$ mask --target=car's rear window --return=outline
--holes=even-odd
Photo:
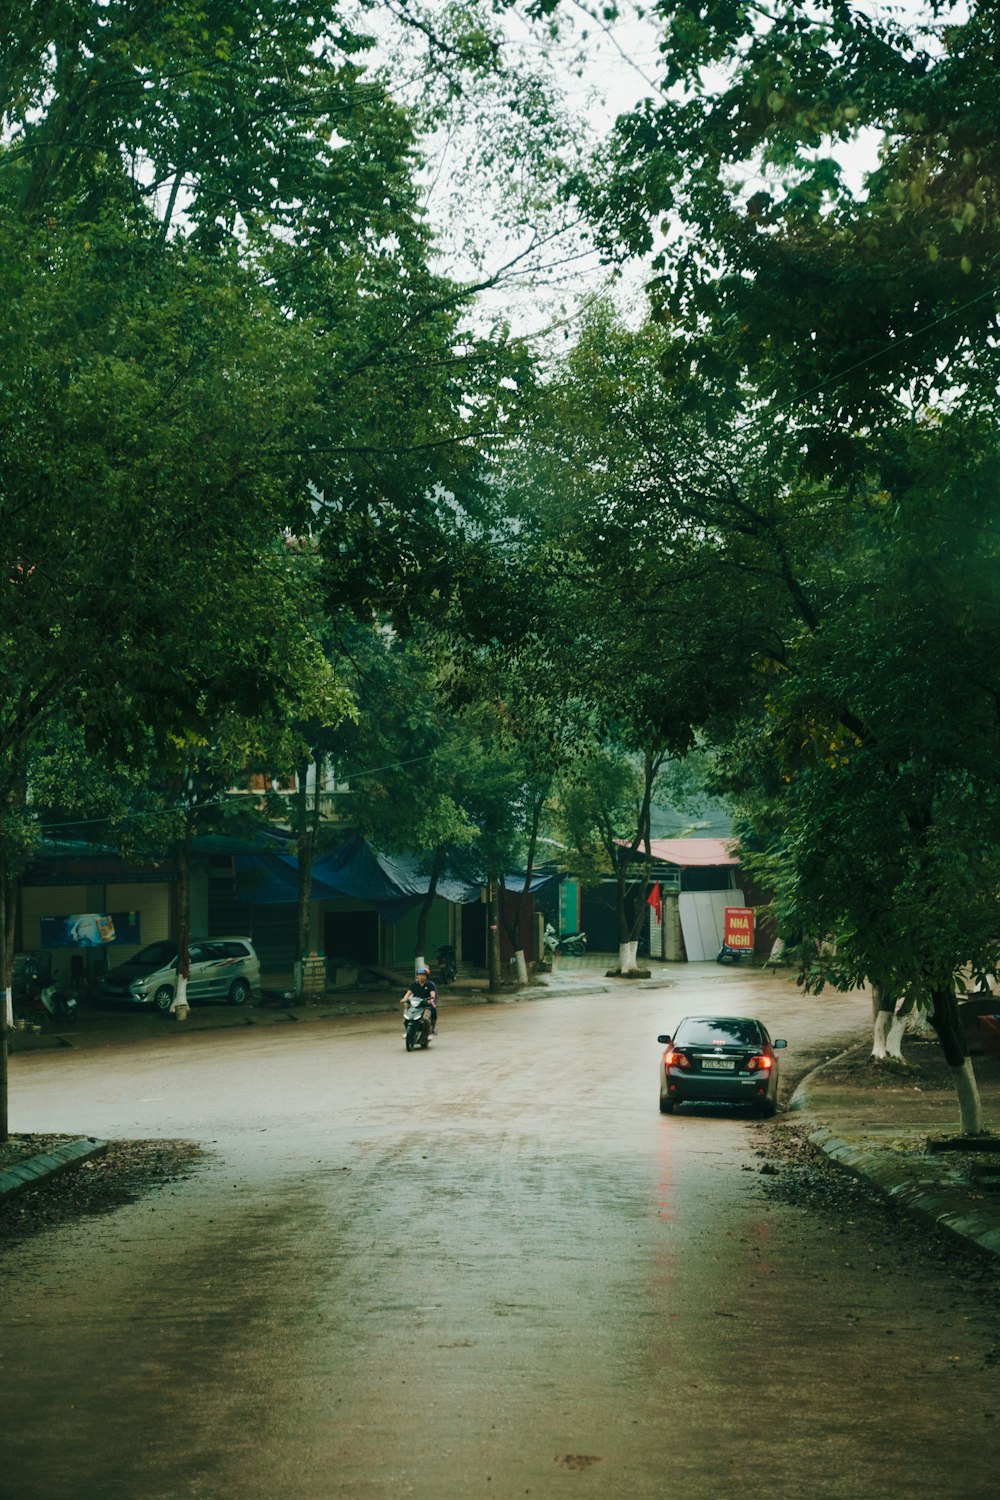
[[[689,1046],[720,1045],[758,1046],[761,1041],[761,1029],[755,1021],[738,1018],[692,1018],[682,1023],[674,1039],[676,1044]]]

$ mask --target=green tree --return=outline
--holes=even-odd
[[[406,637],[387,625],[371,626],[356,624],[340,628],[341,655],[350,663],[358,717],[338,730],[330,747],[339,775],[351,787],[347,800],[353,825],[367,838],[387,853],[415,855],[429,883],[417,919],[415,962],[424,959],[427,922],[441,880],[476,833],[462,804],[470,742],[465,725],[448,712],[441,690],[441,662],[432,640],[421,626]]]
[[[420,625],[406,637],[387,627],[356,633],[348,649],[356,670],[357,723],[345,726],[337,735],[337,764],[358,768],[349,772],[351,817],[362,832],[389,852],[417,854],[430,881],[418,920],[416,959],[423,957],[426,922],[442,876],[448,871],[489,888],[493,903],[489,965],[492,990],[500,987],[499,934],[504,915],[507,876],[513,871],[525,872],[524,886],[511,896],[514,915],[510,928],[521,980],[527,977],[520,920],[556,764],[553,720],[524,689],[519,670],[507,657],[504,672],[481,648],[463,660],[443,615],[436,625]]]
[[[730,749],[734,789],[750,793],[754,827],[765,851],[759,864],[775,885],[781,925],[835,941],[835,950],[807,951],[806,985],[873,983],[892,1003],[902,994],[928,1008],[959,1087],[964,1129],[971,1134],[982,1128],[971,1069],[954,1002],[955,983],[967,965],[982,978],[999,963],[996,912],[1000,841],[995,768],[998,750],[997,681],[987,643],[996,627],[996,592],[989,580],[996,563],[996,444],[970,449],[968,424],[953,424],[951,463],[942,467],[944,432],[915,433],[905,483],[907,505],[897,509],[886,495],[875,525],[856,537],[846,570],[852,582],[851,610],[827,614],[820,628],[791,641],[787,668],[771,676],[763,715]]]
[[[578,186],[611,240],[653,257],[653,302],[663,319],[685,331],[685,351],[722,398],[734,371],[750,369],[758,389],[773,399],[766,420],[806,428],[817,458],[828,464],[871,430],[905,419],[902,393],[918,404],[930,390],[963,387],[966,406],[992,408],[996,385],[993,278],[1000,232],[994,63],[998,18],[994,5],[943,0],[891,10],[846,3],[819,4],[807,14],[790,0],[766,0],[761,4],[679,5],[661,17],[661,92],[621,119],[602,161]]]
[[[560,821],[566,839],[574,852],[577,870],[584,883],[598,888],[609,877],[614,883],[620,973],[624,976],[637,972],[637,952],[643,921],[647,914],[646,898],[651,888],[650,813],[666,754],[663,750],[639,753],[612,739],[594,750],[571,775],[561,788]]]
[[[164,754],[232,711],[254,715],[270,693],[258,660],[276,606],[273,546],[284,532],[323,531],[331,606],[368,601],[355,575],[372,513],[390,509],[410,555],[422,553],[445,483],[473,470],[466,448],[485,408],[510,405],[489,394],[506,354],[459,340],[458,310],[473,293],[430,273],[431,244],[415,182],[420,160],[413,119],[371,67],[372,38],[344,23],[337,7],[271,0],[258,5],[71,1],[18,7],[17,23],[0,29],[0,244],[6,291],[0,326],[5,381],[0,396],[0,504],[4,549],[0,578],[0,926],[7,997],[17,869],[24,847],[25,773],[32,740],[58,711],[85,725],[89,744],[124,763],[144,757],[147,726]],[[376,592],[388,588],[390,547],[370,564]],[[462,454],[450,469],[433,455]]]
[[[109,743],[128,761],[134,725],[155,725],[163,738],[183,732],[201,699],[225,700],[252,712],[259,692],[254,647],[244,628],[265,595],[260,560],[272,548],[287,494],[272,466],[248,463],[243,439],[247,428],[270,430],[295,403],[297,357],[284,321],[234,275],[231,262],[137,240],[117,224],[96,225],[86,234],[6,223],[0,247],[12,274],[0,319],[0,341],[7,378],[0,396],[0,501],[4,553],[0,585],[0,837],[24,805],[31,743],[58,711],[86,725],[90,744]],[[2,973],[9,988],[11,913],[16,890],[9,859],[1,855],[8,938]]]
[[[761,6],[683,6],[663,29],[663,96],[621,122],[600,177],[579,185],[611,235],[656,254],[653,306],[666,334],[660,389],[686,389],[706,436],[729,429],[726,464],[704,439],[692,449],[701,480],[673,514],[703,527],[704,552],[733,565],[731,596],[742,600],[765,553],[782,607],[756,615],[771,631],[758,658],[759,716],[748,724],[744,742],[786,747],[779,759],[787,790],[773,806],[789,818],[781,889],[788,910],[808,911],[816,930],[838,934],[839,973],[932,994],[934,1022],[959,1085],[963,1126],[974,1131],[981,1124],[953,995],[953,973],[962,962],[989,963],[992,950],[981,919],[996,896],[989,815],[965,858],[970,823],[958,787],[991,806],[993,791],[978,754],[993,743],[997,691],[964,590],[992,549],[990,478],[995,460],[995,301],[990,277],[999,247],[991,73],[998,15],[992,5],[914,7],[902,21],[855,5],[824,5],[809,14],[777,0]],[[852,189],[843,150],[872,131],[880,141],[878,158]],[[854,885],[827,851],[833,832],[853,856]],[[934,941],[915,924],[920,905],[938,915]],[[964,710],[958,719],[950,684],[962,684]],[[654,247],[654,224],[667,214],[664,244]],[[976,724],[977,747],[955,726]],[[866,789],[881,787],[877,818]],[[848,764],[823,769],[824,752]]]
[[[650,806],[664,765],[688,752],[703,726],[719,732],[739,711],[752,686],[750,663],[773,639],[775,579],[784,563],[756,536],[719,547],[716,520],[707,513],[710,496],[734,506],[738,496],[719,474],[733,453],[686,383],[671,389],[662,376],[670,337],[655,324],[629,328],[607,306],[597,306],[570,351],[550,368],[535,395],[520,444],[497,459],[495,486],[507,522],[497,521],[473,574],[479,599],[465,601],[465,628],[531,692],[551,726],[567,723],[567,756],[554,763],[575,832],[570,841],[587,872],[615,877],[622,971],[634,971],[649,865]],[[736,567],[734,551],[754,549],[739,594],[730,585]],[[634,856],[647,846],[642,872]]]

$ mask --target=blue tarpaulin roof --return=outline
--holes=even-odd
[[[429,875],[421,870],[418,859],[413,856],[388,856],[377,851],[364,839],[356,835],[331,854],[320,857],[314,864],[314,872],[325,882],[340,886],[346,882],[351,888],[342,892],[374,901],[389,899],[390,894],[418,899],[426,895],[430,881]],[[436,894],[449,901],[460,903],[479,900],[481,882],[462,881],[446,873],[437,881]]]
[[[395,921],[426,896],[431,878],[420,870],[416,857],[382,855],[356,834],[335,850],[318,856],[312,867],[312,899],[321,900],[339,897],[353,898],[375,908],[386,920]],[[298,861],[294,855],[272,854],[237,855],[234,859],[237,898],[254,906],[295,902],[298,898]],[[437,882],[436,895],[451,902],[464,903],[479,900],[481,887],[446,875]]]
[[[528,882],[524,875],[504,875],[504,885],[507,892],[516,894],[527,888],[528,893],[532,894],[546,885],[553,881],[559,881],[563,878],[559,872],[551,872],[534,873]]]
[[[376,909],[387,920],[394,921],[426,897],[431,879],[414,855],[388,856],[376,850],[356,831],[335,849],[318,856],[313,865],[312,899],[352,898]],[[293,835],[263,830],[247,836],[224,834],[201,836],[192,841],[193,853],[230,855],[233,861],[237,900],[252,905],[294,904],[298,899],[298,863]],[[132,862],[94,842],[45,840],[44,859],[37,858],[30,870],[31,884],[43,877],[80,880],[80,861],[109,862],[124,869]],[[447,872],[438,880],[435,895],[458,905],[479,901],[484,880],[463,879]],[[161,870],[157,878],[170,879],[175,872],[172,854],[143,861]],[[528,886],[529,893],[562,876],[548,872],[534,874]],[[515,893],[524,889],[524,874],[510,874],[503,881],[508,892]],[[107,878],[102,869],[95,878]],[[116,872],[115,879],[129,878]]]

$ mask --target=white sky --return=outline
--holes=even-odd
[[[559,90],[566,110],[579,123],[574,138],[579,148],[594,147],[608,135],[618,115],[631,109],[643,96],[656,92],[657,29],[631,15],[612,24],[594,22],[578,0],[566,0],[560,19],[560,40],[548,38],[515,11],[508,14],[506,24],[512,53],[523,57],[529,66],[547,75]],[[518,274],[501,289],[481,297],[481,319],[506,318],[520,335],[542,337],[554,324],[557,341],[579,315],[578,301],[605,292],[613,277],[592,247],[584,255],[570,241],[550,254],[529,257],[524,266],[558,263],[566,254],[572,257],[541,277]],[[460,280],[476,280],[476,267],[460,250],[459,237],[471,213],[486,268],[494,270],[526,247],[528,238],[503,233],[501,212],[487,198],[470,204],[465,187],[455,190],[446,165],[434,181],[428,204],[432,224],[454,215],[455,223],[445,267]],[[645,270],[637,262],[618,283],[618,295],[626,300],[640,299]],[[463,150],[460,138],[450,145],[454,154]]]
[[[582,0],[562,0],[559,41],[547,39],[515,10],[506,21],[511,48],[556,81],[568,108],[580,123],[579,139],[594,144],[606,137],[617,117],[633,108],[642,98],[659,95],[658,23],[640,17],[625,0],[622,17],[611,23],[593,19]],[[593,253],[553,277],[550,286],[528,281],[482,297],[483,317],[508,316],[519,333],[539,333],[564,317],[571,328],[573,301],[600,293],[608,284],[608,271]],[[485,200],[471,205],[479,244],[485,247],[486,265],[502,264],[524,241],[502,233],[500,215]],[[851,147],[837,151],[851,186],[857,189],[863,173],[874,164],[878,141],[873,134]],[[440,222],[453,209],[460,224],[470,208],[466,198],[455,192],[449,202],[449,176],[445,166],[431,196],[432,222]],[[903,20],[927,11],[923,0],[860,0],[858,8]],[[628,265],[618,284],[617,296],[627,304],[641,305],[646,268],[639,261]],[[475,275],[472,263],[463,257],[454,236],[448,269],[462,280]]]
[[[511,49],[552,79],[579,125],[579,145],[604,139],[616,120],[643,99],[658,96],[661,70],[658,55],[659,23],[641,18],[632,5],[622,5],[622,16],[611,23],[593,19],[582,0],[565,0],[559,11],[559,41],[550,39],[515,10],[508,15],[507,28]],[[541,336],[556,323],[556,330],[570,329],[581,302],[610,288],[609,272],[593,251],[548,278],[520,278],[480,300],[482,318],[508,317],[518,333]],[[445,159],[428,202],[433,224],[440,225],[453,212],[453,232],[445,243],[451,248],[444,266],[458,279],[475,279],[475,267],[460,247],[460,233],[471,224],[487,267],[500,266],[527,240],[504,233],[501,209],[490,203],[488,188],[477,202],[465,185],[450,197],[450,173]],[[863,173],[876,161],[877,139],[875,135],[839,153],[851,187],[858,187]],[[626,268],[616,283],[616,298],[626,306],[642,308],[646,267],[636,261]],[[925,10],[924,0],[861,0],[860,9],[911,19]],[[451,151],[462,151],[462,138],[451,141]]]

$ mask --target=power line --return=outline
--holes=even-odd
[[[199,803],[192,808],[179,805],[154,809],[133,809],[120,813],[85,819],[78,819],[54,823],[39,823],[39,828],[45,833],[112,823],[122,823],[159,817],[166,817],[179,813],[198,812],[226,806],[231,798],[266,795],[263,789],[259,792],[252,789],[241,791],[235,789],[221,796]],[[434,751],[419,756],[349,773],[341,779],[350,782],[417,764],[432,758]]]
[[[892,343],[841,370],[797,395],[795,401],[800,401],[819,393],[836,384],[857,370],[862,369],[896,350],[901,345],[921,336],[959,316],[970,308],[990,298],[996,298],[1000,293],[997,288],[991,288],[925,324],[921,327],[894,339]]]

